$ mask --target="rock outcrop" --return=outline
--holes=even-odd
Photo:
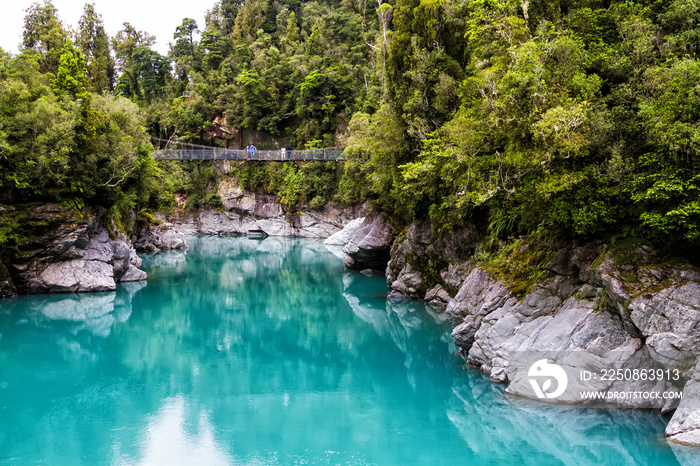
[[[134,244],[134,248],[138,251],[157,252],[178,249],[185,249],[188,247],[183,233],[176,229],[163,225],[150,225],[143,223],[136,228]]]
[[[470,229],[456,230],[435,239],[430,225],[414,224],[399,236],[392,246],[391,257],[386,269],[387,283],[393,289],[392,296],[397,297],[402,296],[417,299],[424,299],[436,306],[446,306],[450,299],[450,294],[456,293],[473,264],[471,260],[476,242],[476,233]]]
[[[365,218],[360,225],[355,228],[343,249],[345,265],[350,268],[360,270],[368,269],[384,271],[390,258],[391,246],[395,237],[395,233],[386,214],[380,213]]]
[[[666,428],[665,432],[669,440],[686,445],[700,446],[700,362],[683,389],[683,398]]]
[[[343,249],[351,240],[360,226],[361,226],[365,219],[365,217],[361,217],[351,221],[345,225],[343,229],[328,237],[324,242],[325,247],[338,258],[344,259],[344,254]]]
[[[17,291],[15,287],[11,277],[5,266],[0,261],[0,298],[4,298],[13,296],[17,294]]]
[[[480,268],[474,268],[448,307],[447,312],[454,326],[453,337],[470,364],[477,366],[495,381],[509,383],[508,392],[532,398],[536,395],[531,388],[526,368],[517,364],[524,352],[539,352],[551,362],[600,375],[605,370],[662,369],[671,373],[660,380],[624,379],[582,381],[569,376],[570,389],[556,400],[560,402],[585,402],[579,398],[582,391],[606,392],[671,393],[683,388],[683,381],[690,377],[700,352],[700,334],[692,328],[700,328],[700,316],[697,312],[697,296],[693,293],[698,285],[696,272],[669,266],[638,266],[626,271],[617,268],[613,254],[605,249],[597,257],[591,253],[602,248],[585,247],[568,250],[568,258],[587,258],[563,275],[555,274],[557,263],[551,263],[531,291],[521,298],[514,296],[509,290],[505,281]],[[607,398],[606,402],[627,407],[652,407],[666,411],[675,409],[677,399]],[[676,277],[668,282],[661,277]],[[626,277],[642,277],[632,281]]]
[[[329,205],[319,209],[308,209],[297,212],[287,212],[276,196],[249,192],[240,188],[235,181],[229,179],[221,182],[217,192],[222,202],[223,210],[208,209],[194,213],[181,211],[156,215],[163,220],[165,226],[187,235],[257,235],[326,238],[340,231],[348,222],[362,215],[366,210],[366,206],[352,207],[347,208]]]
[[[12,247],[6,248],[4,259],[14,287],[20,293],[78,292],[115,290],[117,282],[146,280],[146,274],[138,268],[141,262],[126,236],[104,219],[105,210],[101,208],[87,208],[79,212],[71,208],[52,204],[44,204],[30,210],[19,227],[29,236]]]
[[[360,217],[349,222],[339,231],[328,237],[324,242],[325,245],[330,246],[339,246],[344,247],[351,241],[356,232],[361,227],[366,217]]]
[[[533,388],[535,362],[544,360],[545,364],[557,364],[568,371],[568,389],[548,401],[571,403],[607,403],[627,407],[652,407],[668,413],[678,406],[677,392],[683,390],[682,401],[667,429],[668,438],[677,442],[700,445],[700,370],[696,369],[700,352],[700,273],[690,265],[679,263],[661,263],[650,247],[640,243],[614,248],[593,244],[562,247],[537,273],[538,278],[524,290],[491,270],[477,266],[470,254],[476,242],[470,232],[460,232],[461,240],[435,239],[427,227],[414,225],[401,234],[392,247],[391,261],[387,269],[387,280],[396,295],[428,300],[434,304],[447,303],[445,314],[453,326],[452,338],[469,364],[478,367],[494,381],[509,384],[506,392],[534,399],[543,398]],[[662,378],[625,376],[625,369],[663,370]],[[609,396],[616,393],[667,393],[667,398],[650,399],[643,396]],[[583,391],[607,394],[605,399],[582,400]],[[622,377],[600,377],[604,370],[621,369]],[[589,379],[579,376],[583,371],[592,375]],[[549,380],[547,387],[557,384]]]

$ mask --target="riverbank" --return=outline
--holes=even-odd
[[[339,231],[352,220],[365,214],[369,208],[367,204],[359,206],[345,206],[329,204],[317,208],[307,207],[291,210],[283,205],[277,195],[252,192],[242,189],[234,178],[228,178],[220,181],[216,193],[221,202],[221,209],[201,209],[193,212],[181,209],[156,214],[155,217],[162,220],[164,224],[186,235],[255,235],[326,238]]]
[[[467,363],[480,369],[494,382],[507,384],[508,393],[528,398],[566,404],[611,405],[626,408],[651,408],[674,414],[665,431],[670,441],[700,446],[700,396],[700,373],[698,369],[700,348],[700,271],[681,258],[662,258],[645,242],[631,239],[614,246],[601,243],[563,244],[552,239],[534,237],[514,244],[500,257],[489,257],[480,252],[481,244],[475,230],[467,228],[444,235],[434,235],[428,225],[414,224],[397,233],[386,216],[371,216],[328,241],[337,244],[338,237],[344,237],[345,264],[351,267],[381,269],[381,262],[386,260],[386,277],[394,298],[422,299],[443,310],[442,314],[453,326],[452,337]],[[532,367],[541,359],[562,367],[567,373],[566,390],[550,398],[533,389]],[[584,399],[583,392],[598,394],[596,399]],[[579,375],[584,372],[592,375],[587,379]],[[664,393],[657,399],[649,394]]]
[[[143,255],[142,267],[152,280],[118,287],[116,292],[36,295],[0,301],[0,355],[4,361],[0,377],[0,434],[3,438],[0,463],[69,465],[78,463],[109,464],[117,458],[123,463],[176,464],[361,464],[427,466],[460,463],[542,465],[575,464],[619,465],[620,461],[647,466],[686,466],[675,449],[657,439],[663,431],[663,418],[652,411],[590,410],[573,407],[552,407],[509,396],[477,371],[463,368],[449,337],[449,325],[436,323],[429,308],[419,301],[386,299],[387,288],[382,276],[367,276],[347,269],[317,240],[276,237],[203,237],[191,238],[188,249]]]
[[[247,191],[240,187],[237,178],[225,177],[216,184],[216,197],[222,205],[218,208],[185,209],[182,204],[169,210],[152,214],[146,211],[118,214],[110,213],[98,206],[78,209],[53,203],[11,206],[3,207],[0,213],[10,228],[0,250],[0,298],[23,294],[63,292],[89,292],[114,290],[118,282],[146,280],[146,273],[139,269],[141,261],[136,252],[152,252],[187,248],[185,235],[236,235],[310,237],[325,238],[339,231],[351,220],[366,213],[369,209],[367,205],[347,206],[328,204],[316,208],[308,207],[291,209],[283,204],[277,195]]]
[[[52,203],[44,203],[11,210],[5,218],[11,218],[14,227],[10,238],[2,244],[2,260],[0,264],[0,298],[21,294],[115,291],[116,283],[146,280],[146,273],[140,270],[141,261],[125,231],[120,230],[104,208],[98,207],[87,207],[80,210]]]
[[[697,369],[700,340],[700,272],[687,262],[660,257],[649,245],[632,239],[614,247],[600,243],[564,244],[544,238],[524,239],[497,258],[483,254],[476,229],[466,228],[438,236],[426,225],[414,224],[400,231],[385,214],[369,214],[366,206],[345,209],[333,206],[289,214],[274,196],[247,192],[230,183],[218,189],[224,208],[190,212],[178,210],[130,219],[130,238],[99,208],[77,211],[50,204],[30,208],[20,223],[35,232],[5,252],[6,262],[0,288],[12,294],[114,290],[117,282],[145,280],[136,251],[153,251],[186,248],[185,235],[229,235],[327,237],[326,244],[342,247],[345,266],[374,274],[385,273],[394,298],[422,299],[436,308],[439,316],[453,325],[452,337],[467,363],[480,369],[494,382],[508,384],[508,393],[537,400],[526,371],[534,356],[568,368],[571,354],[579,355],[576,369],[590,372],[661,369],[677,376],[655,380],[569,380],[569,391],[548,402],[594,404],[604,403],[626,408],[651,408],[674,414],[665,433],[672,441],[700,445],[700,423],[694,422],[700,387],[700,373]],[[580,399],[581,391],[683,393],[685,398],[644,398]]]

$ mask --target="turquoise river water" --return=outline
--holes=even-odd
[[[437,323],[429,308],[418,302],[388,299],[384,277],[369,277],[348,270],[318,240],[190,237],[191,249],[143,256],[148,282],[121,285],[113,293],[29,296],[0,301],[0,464],[97,465],[460,465],[657,465],[698,464],[696,451],[667,445],[662,435],[667,418],[650,411],[611,411],[547,405],[511,397],[476,370],[464,367],[449,337],[450,325]]]

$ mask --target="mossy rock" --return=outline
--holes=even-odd
[[[506,281],[509,291],[518,298],[524,298],[532,289],[537,281],[547,272],[545,267],[551,260],[562,245],[557,242],[554,236],[543,234],[535,234],[527,237],[515,238],[490,244],[481,244],[475,256],[478,265],[490,271],[498,278]]]
[[[611,250],[615,263],[616,267],[622,269],[628,266],[636,267],[649,265],[658,259],[651,245],[648,241],[639,238],[631,237],[623,240],[612,246]]]
[[[14,210],[3,212],[5,231],[1,232],[5,240],[5,246],[12,247],[36,240],[63,224],[76,224],[85,221],[85,213],[68,206],[50,203],[33,203],[29,204],[14,205]]]
[[[150,213],[146,211],[141,211],[138,216],[138,220],[142,221],[151,226],[158,226],[163,224],[163,220],[156,218]]]

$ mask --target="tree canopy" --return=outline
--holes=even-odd
[[[167,57],[153,50],[155,37],[128,24],[113,38],[106,37],[100,15],[88,4],[75,32],[65,28],[50,0],[27,9],[22,52],[15,57],[3,54],[0,70],[2,190],[94,202],[153,202],[158,196],[148,187],[179,175],[164,175],[150,162],[148,136],[238,148],[257,139],[296,148],[347,145],[349,159],[337,191],[331,196],[310,195],[304,198],[356,202],[368,200],[393,214],[399,222],[430,221],[440,232],[472,222],[497,239],[545,230],[570,238],[614,240],[623,236],[643,236],[667,247],[697,248],[700,237],[700,171],[698,119],[700,75],[700,3],[688,0],[554,0],[533,2],[528,0],[247,0],[242,2],[220,1],[207,13],[205,25],[185,17],[174,32]],[[298,170],[290,170],[278,186],[279,173],[268,173],[268,187],[297,186]],[[291,206],[303,197],[285,197]]]

